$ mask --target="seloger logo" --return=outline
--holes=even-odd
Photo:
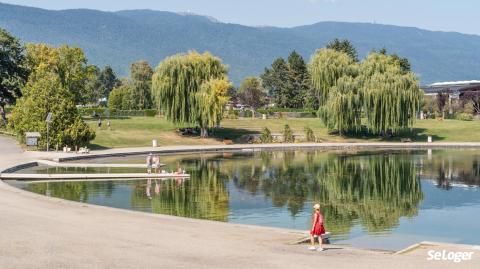
[[[427,260],[446,261],[452,261],[456,263],[458,263],[464,261],[471,260],[473,256],[474,252],[457,252],[444,250],[440,251],[431,250],[427,252],[428,255]]]

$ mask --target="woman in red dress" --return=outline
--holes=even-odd
[[[323,251],[322,244],[322,239],[321,235],[325,233],[325,229],[323,225],[323,217],[320,211],[320,205],[315,203],[314,208],[314,212],[312,220],[312,228],[310,231],[310,235],[311,245],[308,250],[316,250],[315,246],[314,245],[315,241],[315,237],[318,237],[319,245],[318,251]]]

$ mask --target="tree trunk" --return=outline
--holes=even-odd
[[[207,138],[208,136],[208,132],[207,128],[203,128],[202,126],[201,131],[201,135],[200,133],[201,138]]]
[[[7,120],[4,106],[2,104],[0,107],[0,116],[2,121],[5,126],[7,125]]]

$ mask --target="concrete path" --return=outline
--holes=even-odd
[[[305,235],[295,231],[190,219],[130,211],[84,204],[39,195],[19,190],[0,181],[0,268],[263,268],[455,268],[480,268],[480,250],[469,246],[451,245],[432,243],[418,246],[402,254],[396,255],[386,252],[355,249],[347,246],[331,245],[326,252],[309,252],[304,245],[287,244]],[[13,140],[0,136],[0,171],[19,162],[25,162],[40,158],[43,153],[23,153]],[[473,252],[472,260],[455,263],[451,261],[428,261],[427,251],[444,251],[458,251]],[[50,158],[62,157],[55,153]]]

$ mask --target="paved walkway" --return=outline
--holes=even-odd
[[[190,219],[130,211],[78,203],[39,195],[16,189],[0,181],[0,268],[263,268],[455,268],[480,268],[480,250],[467,246],[439,244],[423,245],[399,255],[383,252],[356,249],[345,246],[332,245],[327,251],[320,253],[307,251],[305,246],[287,244],[303,236],[295,231]],[[23,153],[13,140],[0,136],[0,171],[17,163],[30,161],[40,158],[58,158],[64,155],[56,153],[47,156],[43,153]],[[473,251],[473,260],[460,263],[449,261],[427,261],[427,250]],[[119,152],[122,150],[111,150],[110,152]]]

